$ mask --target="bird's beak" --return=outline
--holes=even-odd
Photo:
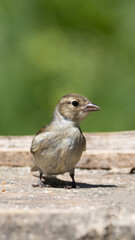
[[[98,111],[101,109],[100,107],[92,103],[88,103],[84,108],[84,110],[85,112]]]

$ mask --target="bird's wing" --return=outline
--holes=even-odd
[[[50,137],[51,134],[48,132],[42,132],[40,133],[34,137],[33,141],[32,142],[30,150],[32,154],[33,154],[42,149],[42,148],[46,149],[44,148],[48,148]]]
[[[34,171],[38,171],[39,169],[37,165],[35,164],[31,169],[32,173]]]
[[[53,131],[49,131],[51,130],[50,125],[47,125],[46,128],[42,128],[37,134],[34,138],[32,142],[30,150],[33,155],[37,154],[36,153],[41,151],[42,153],[42,150],[47,150],[49,148],[50,150],[50,145],[51,147],[53,141],[53,143],[57,143],[57,137],[60,136]],[[31,171],[35,171],[39,170],[39,167],[35,164],[31,169]]]

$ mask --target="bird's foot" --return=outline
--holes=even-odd
[[[46,184],[39,179],[37,184],[34,184],[31,186],[36,187],[41,187],[39,188],[47,187],[45,188],[50,187],[52,187],[48,184]]]
[[[76,188],[76,183],[74,181],[72,184],[72,188]]]
[[[76,184],[74,183],[70,184],[72,185],[67,185],[63,188],[69,189],[76,188]]]
[[[130,174],[135,174],[135,167],[131,169]]]
[[[68,185],[64,186],[65,189],[72,189],[72,186]]]

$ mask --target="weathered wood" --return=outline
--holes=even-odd
[[[125,132],[121,132],[101,133],[84,133],[87,141],[87,150],[84,152],[80,161],[77,165],[77,167],[82,168],[103,168],[103,169],[133,167],[135,166],[135,131],[129,131]],[[33,136],[23,136],[19,137],[15,136],[8,137],[0,136],[0,166],[33,166],[32,160],[32,156],[29,151],[31,143]]]
[[[7,137],[1,136],[0,139],[0,166],[32,166],[33,164],[32,160],[32,156],[30,152],[30,148],[33,136],[11,136]]]
[[[134,205],[135,201],[135,176],[130,174],[120,174],[112,173],[113,171],[96,170],[92,171],[88,170],[76,169],[76,177],[75,177],[78,188],[74,189],[65,189],[65,186],[69,185],[71,181],[68,173],[63,175],[59,175],[57,179],[46,178],[46,183],[52,187],[40,188],[33,188],[32,184],[37,183],[37,180],[30,171],[29,167],[14,168],[12,167],[0,167],[0,240],[56,240],[128,240],[135,240],[135,209]]]
[[[84,152],[82,156],[81,161],[78,163],[78,167],[89,168],[103,168],[107,169],[112,168],[120,168],[131,167],[135,166],[135,131],[128,131],[124,132],[120,132],[100,133],[85,133],[85,136],[87,140],[87,151]]]

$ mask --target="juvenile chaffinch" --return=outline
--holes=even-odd
[[[32,142],[31,148],[31,152],[33,155],[34,161],[36,165],[33,168],[33,170],[37,168],[40,174],[39,177],[38,184],[32,186],[37,186],[41,187],[46,186],[41,180],[43,173],[46,175],[53,175],[62,174],[66,172],[69,172],[72,179],[72,187],[75,188],[76,184],[74,178],[74,172],[75,166],[80,159],[82,152],[86,150],[86,140],[82,133],[79,125],[81,121],[87,117],[90,112],[100,110],[100,107],[96,105],[89,101],[86,97],[76,94],[70,94],[63,96],[56,106],[54,112],[53,119],[48,125],[44,127],[37,133]]]

